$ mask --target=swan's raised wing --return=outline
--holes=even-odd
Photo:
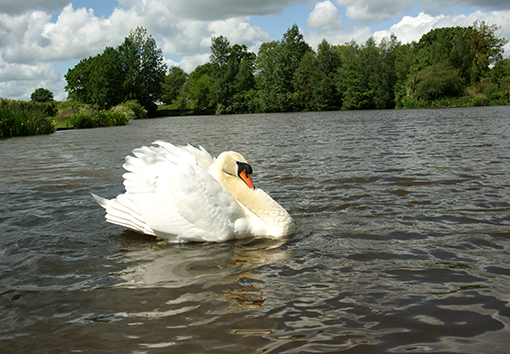
[[[124,176],[124,183],[128,196],[134,203],[147,224],[156,235],[164,238],[182,240],[211,241],[223,241],[234,237],[234,224],[236,220],[243,216],[243,212],[237,201],[201,166],[208,167],[214,159],[203,149],[199,150],[190,146],[183,148],[176,147],[169,143],[156,142],[156,146],[138,148],[133,151],[134,156],[128,156],[123,167],[128,171]]]

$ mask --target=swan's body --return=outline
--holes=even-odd
[[[173,241],[220,241],[248,237],[271,237],[278,238],[294,233],[294,222],[288,213],[266,193],[259,189],[255,189],[248,175],[253,171],[244,158],[235,152],[224,152],[214,160],[204,148],[197,149],[191,146],[177,147],[171,144],[159,141],[152,146],[133,150],[135,157],[128,156],[123,166],[128,172],[123,175],[126,192],[111,200],[93,195],[96,200],[107,212],[106,221],[140,232]]]

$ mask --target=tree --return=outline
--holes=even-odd
[[[312,51],[306,53],[297,69],[296,69],[293,81],[295,92],[297,105],[300,110],[313,111],[318,109],[317,97],[318,87],[320,86],[320,82],[317,59],[315,55]]]
[[[206,114],[214,113],[215,106],[215,102],[213,98],[213,87],[214,83],[213,70],[213,66],[210,62],[197,67],[190,75],[189,78],[183,88],[183,93],[187,98],[191,107],[195,113]]]
[[[84,103],[93,103],[92,95],[93,91],[91,78],[94,71],[97,66],[95,62],[97,58],[90,57],[81,60],[74,68],[68,70],[68,71],[65,77],[67,84],[64,89],[68,92],[68,98],[72,100]]]
[[[408,81],[408,96],[415,100],[433,100],[443,98],[454,97],[459,96],[463,93],[465,86],[458,70],[452,67],[442,63],[434,65],[425,68],[413,76]]]
[[[129,100],[136,100],[150,112],[154,113],[156,109],[156,102],[160,99],[162,91],[162,84],[165,78],[166,66],[163,62],[162,51],[157,48],[155,40],[148,34],[146,29],[139,27],[131,31],[129,35],[117,49],[109,47],[101,54],[81,60],[75,67],[69,70],[65,77],[67,82],[66,89],[69,98],[80,102],[98,105],[107,108]]]
[[[91,101],[101,107],[109,108],[119,104],[126,100],[123,88],[123,83],[125,79],[125,74],[123,71],[121,54],[118,51],[111,47],[107,47],[103,53],[95,57],[93,62],[94,68],[89,77],[91,93],[90,94]]]
[[[402,108],[404,99],[407,95],[407,88],[409,75],[413,72],[416,60],[416,41],[411,43],[402,45],[397,47],[394,52],[395,58],[394,64],[395,76],[394,95],[395,93],[395,103],[397,108]]]
[[[484,91],[488,98],[497,100],[500,99],[506,99],[510,98],[510,59],[507,58],[500,61],[491,69],[489,75],[490,79],[488,84]]]
[[[120,53],[113,48],[107,47],[103,53],[86,59],[82,59],[75,67],[69,70],[65,77],[67,81],[66,89],[69,98],[83,103],[94,104],[105,108],[109,108],[125,101],[125,93],[123,89],[123,85],[125,77],[121,61]]]
[[[260,100],[260,107],[262,111],[268,112],[277,110],[277,106],[275,97],[273,93],[275,89],[275,80],[276,71],[275,67],[276,59],[281,48],[279,41],[274,41],[270,42],[265,42],[260,45],[255,64],[255,69],[256,73],[255,78],[256,86],[259,92]]]
[[[31,95],[31,101],[36,102],[45,102],[52,101],[54,100],[53,95],[53,94],[50,90],[43,88],[37,88]]]
[[[155,102],[160,99],[162,91],[162,86],[167,68],[163,61],[162,51],[157,47],[156,42],[152,36],[148,34],[146,29],[141,27],[135,28],[118,48],[121,58],[122,68],[125,75],[123,85],[123,89],[125,93],[125,100],[135,99],[150,112],[155,112],[156,108]]]
[[[373,38],[369,38],[364,46],[360,46],[353,41],[348,44],[348,48],[343,52],[343,63],[338,72],[338,87],[343,93],[343,103],[342,107],[346,109],[366,109],[375,108],[374,100],[375,88],[377,88],[377,80],[373,74],[380,73],[377,66],[379,60],[378,49]],[[371,81],[376,79],[376,83]]]
[[[255,54],[248,52],[246,45],[237,45],[231,46],[229,41],[226,37],[221,36],[212,38],[210,62],[213,73],[214,83],[213,95],[217,113],[241,113],[247,111],[247,105],[246,98],[247,92],[253,89],[255,84],[253,72],[254,68]]]
[[[261,46],[259,53],[263,58],[257,63],[262,70],[261,75],[261,96],[265,111],[292,111],[297,109],[298,104],[295,93],[295,86],[293,82],[295,73],[306,53],[311,50],[310,46],[304,41],[304,37],[300,34],[297,25],[294,25],[284,34],[281,42],[273,42],[265,46]]]
[[[164,81],[162,85],[162,92],[161,101],[166,104],[172,104],[173,101],[177,99],[181,93],[183,87],[187,80],[189,76],[181,68],[176,66],[172,66],[169,70],[169,72],[166,76]]]
[[[396,36],[392,34],[389,39],[383,38],[379,44],[379,59],[381,66],[379,75],[375,74],[378,79],[378,87],[376,96],[374,101],[376,108],[394,108],[396,104],[395,99],[396,95],[395,92],[395,88],[397,80],[396,61],[398,49],[401,45]]]
[[[498,38],[494,33],[502,27],[494,25],[489,25],[484,22],[486,21],[475,21],[471,28],[470,47],[471,51],[474,53],[473,68],[473,75],[475,79],[479,79],[485,77],[489,72],[491,66],[495,65],[503,59],[503,46],[509,42],[504,38]]]
[[[318,75],[315,87],[316,102],[315,106],[317,110],[329,110],[341,108],[341,96],[336,87],[335,80],[336,71],[341,65],[341,60],[339,51],[328,43],[324,38],[323,40],[318,46],[316,57],[317,61],[317,71]]]
[[[220,67],[227,64],[231,49],[229,40],[225,37],[220,35],[220,36],[212,38],[211,49],[210,62],[214,65],[216,65]]]

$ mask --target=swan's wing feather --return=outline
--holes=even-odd
[[[215,159],[200,145],[198,149],[189,144],[185,146],[180,146],[178,147],[170,143],[159,140],[153,143],[153,145],[157,145],[159,149],[160,154],[168,158],[170,156],[182,156],[182,152],[186,152],[195,158],[197,165],[204,170],[207,171]]]
[[[175,148],[172,144],[164,143],[172,146],[161,147],[161,145],[141,148],[133,151],[135,157],[128,157],[123,167],[128,171],[124,176],[124,183],[130,198],[134,203],[147,223],[157,236],[169,238],[173,235],[179,240],[223,241],[234,237],[234,226],[235,220],[242,216],[242,211],[236,200],[206,171],[199,166],[196,157],[187,149]]]
[[[103,207],[107,211],[106,218],[108,222],[150,235],[155,235],[154,231],[149,227],[136,206],[127,194],[122,194],[111,200],[106,199],[92,193],[91,193],[96,202]]]

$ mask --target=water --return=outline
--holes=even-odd
[[[462,109],[374,111],[193,117],[135,121],[124,127],[58,132],[51,135],[0,140],[0,353],[52,352],[137,353],[352,353],[414,352],[507,353],[510,347],[510,106]],[[228,148],[244,155],[255,169],[254,183],[277,199],[297,221],[298,233],[284,240],[248,240],[214,244],[169,244],[105,223],[103,210],[92,199],[89,192],[112,198],[123,191],[121,164],[131,150],[159,139],[179,144],[203,145],[213,156]]]

